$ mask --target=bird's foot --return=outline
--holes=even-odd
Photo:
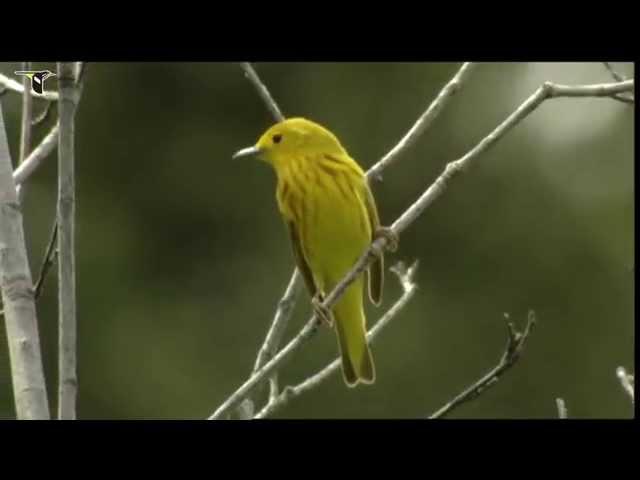
[[[394,252],[398,249],[399,242],[399,238],[398,234],[393,231],[390,227],[379,226],[374,233],[374,238],[376,239],[382,237],[386,238],[387,242],[386,247],[389,251]]]
[[[311,301],[313,309],[318,318],[329,327],[333,327],[333,315],[330,309],[325,307],[322,303],[324,299],[323,294],[317,293],[312,299]]]

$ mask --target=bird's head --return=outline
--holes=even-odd
[[[248,156],[255,156],[277,167],[285,163],[293,157],[312,156],[319,153],[334,154],[341,154],[345,152],[337,138],[328,130],[315,122],[302,118],[290,118],[273,125],[262,135],[254,146],[243,149],[235,153],[233,158]]]

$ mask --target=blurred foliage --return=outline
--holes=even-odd
[[[275,176],[264,163],[230,160],[234,150],[253,144],[272,119],[236,64],[222,63],[89,63],[77,124],[77,265],[79,332],[79,418],[203,418],[247,378],[293,267],[291,249],[274,200]],[[506,341],[505,311],[522,327],[529,309],[535,309],[539,321],[519,363],[479,399],[458,409],[453,418],[540,418],[556,416],[555,397],[565,398],[571,418],[630,418],[634,412],[614,373],[618,364],[635,371],[634,361],[634,108],[609,99],[558,99],[546,103],[476,162],[401,238],[400,250],[388,261],[421,259],[418,295],[373,346],[379,379],[373,388],[346,389],[339,375],[282,409],[280,417],[315,418],[375,417],[402,418],[428,415],[496,363]],[[361,165],[370,167],[400,139],[456,70],[459,64],[357,63],[267,63],[254,66],[287,116],[306,116],[330,127]],[[390,223],[436,178],[447,162],[460,157],[509,114],[545,79],[565,83],[591,83],[611,80],[602,64],[496,64],[480,64],[435,124],[374,187],[384,223]],[[32,270],[37,273],[55,211],[56,159],[54,154],[27,185],[24,214]],[[54,269],[38,307],[49,394],[55,411],[56,386],[57,296]],[[281,385],[299,381],[336,357],[335,335],[325,329],[281,371]],[[5,330],[0,335],[0,418],[14,418]],[[18,152],[20,97],[9,92],[2,100],[14,162]],[[370,325],[398,297],[401,288],[390,274],[382,309],[367,306]],[[297,307],[286,337],[295,334],[310,311],[306,294]],[[56,119],[54,114],[34,135],[40,139]],[[4,63],[0,72],[12,76],[19,64]],[[627,75],[634,75],[630,64],[613,64]],[[54,64],[35,64],[54,71]],[[45,87],[56,89],[55,77]]]

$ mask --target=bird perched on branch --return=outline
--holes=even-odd
[[[256,156],[272,166],[277,174],[276,200],[289,231],[295,260],[311,296],[314,309],[319,318],[335,328],[342,361],[342,370],[345,383],[352,388],[359,383],[370,384],[375,381],[376,374],[371,352],[366,337],[366,320],[363,307],[364,285],[363,275],[354,281],[330,310],[322,306],[323,299],[351,269],[377,235],[386,235],[393,250],[397,244],[397,238],[390,229],[381,226],[375,201],[362,168],[349,155],[334,134],[317,123],[301,118],[291,118],[273,125],[259,139],[255,146],[240,150],[232,157]],[[368,290],[371,301],[376,305],[381,303],[384,274],[384,260],[381,252],[368,269]]]

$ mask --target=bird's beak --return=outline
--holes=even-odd
[[[252,146],[252,147],[245,148],[238,151],[232,156],[232,159],[237,159],[235,158],[250,156],[254,156],[260,153],[260,149],[256,146]]]

